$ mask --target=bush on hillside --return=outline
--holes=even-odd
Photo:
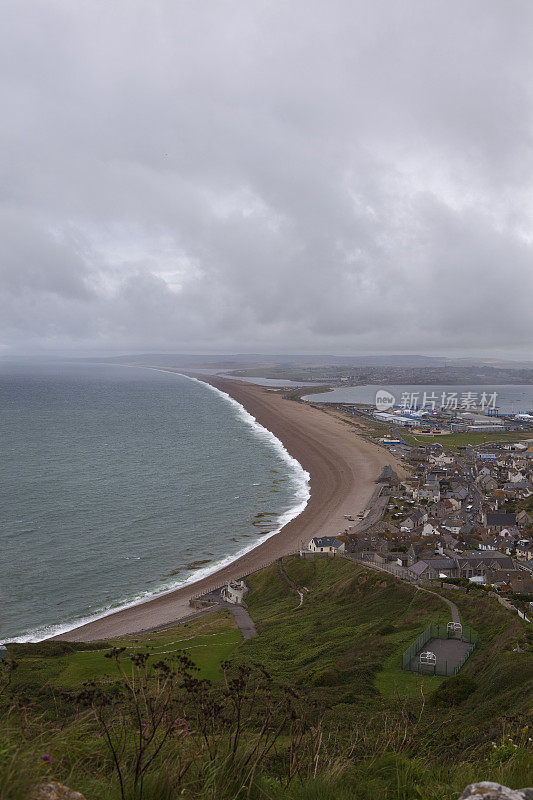
[[[466,700],[477,688],[478,684],[470,675],[457,675],[446,680],[432,693],[431,698],[432,705],[445,706],[457,706]]]
[[[388,624],[378,629],[377,633],[383,636],[391,634],[396,632],[396,629],[394,625]]]
[[[14,643],[8,644],[8,651],[14,658],[31,657],[41,658],[56,657],[66,655],[80,651],[97,650],[107,647],[101,642],[87,643],[49,640],[45,640],[37,643]]]

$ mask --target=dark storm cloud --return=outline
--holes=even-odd
[[[308,351],[470,351],[527,353],[533,338],[531,91],[533,83],[530,37],[533,9],[529,0],[362,2],[162,2],[75,3],[29,0],[5,5],[2,36],[3,124],[0,139],[4,159],[1,219],[0,347],[5,351],[38,348]]]

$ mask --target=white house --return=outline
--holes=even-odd
[[[228,581],[221,591],[222,598],[228,602],[235,604],[241,604],[249,589],[244,580],[238,581]]]
[[[339,540],[335,537],[329,537],[314,537],[309,543],[308,550],[314,552],[319,552],[330,553],[343,552],[345,549],[345,543]]]
[[[454,463],[454,457],[450,455],[443,453],[437,454],[439,455],[430,454],[428,460],[430,464],[441,466],[452,464]]]
[[[423,525],[422,534],[420,534],[424,537],[428,537],[430,536],[437,535],[440,533],[438,529],[429,522],[427,522]]]

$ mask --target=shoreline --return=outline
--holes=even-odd
[[[262,426],[280,440],[284,448],[310,475],[310,496],[305,507],[279,530],[227,564],[199,579],[81,625],[50,639],[68,641],[93,641],[142,632],[147,629],[176,623],[191,613],[190,599],[220,587],[227,580],[241,577],[256,571],[277,558],[294,552],[315,536],[334,535],[346,528],[345,514],[356,514],[364,509],[375,488],[375,481],[384,465],[392,462],[393,467],[398,463],[388,452],[362,438],[346,423],[306,404],[284,399],[280,394],[268,388],[211,375],[192,375],[177,369],[161,369],[195,379],[227,395],[243,407]]]

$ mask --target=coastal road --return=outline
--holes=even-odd
[[[350,535],[362,533],[367,531],[375,525],[380,522],[385,513],[390,497],[390,491],[383,485],[378,485],[369,501],[370,510],[366,517],[362,520],[354,525],[349,527],[348,531]]]

